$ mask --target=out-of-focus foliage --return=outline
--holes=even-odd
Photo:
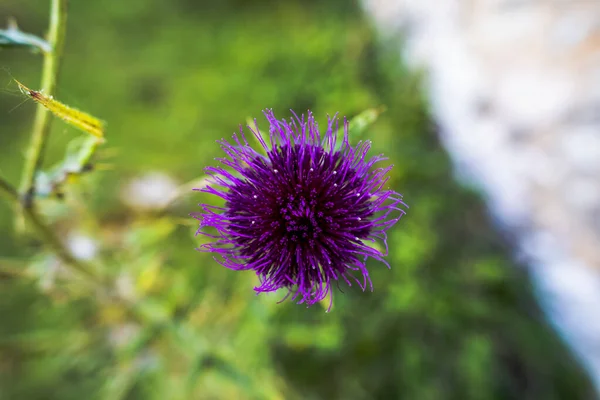
[[[96,155],[105,166],[70,183],[64,202],[46,198],[40,205],[64,239],[82,245],[73,237],[89,237],[85,255],[107,259],[105,273],[117,282],[119,301],[109,293],[99,295],[76,277],[67,277],[59,262],[33,239],[13,236],[10,209],[0,202],[0,317],[0,399],[535,399],[586,399],[592,397],[588,379],[541,317],[523,271],[510,262],[510,252],[493,231],[478,196],[452,181],[448,159],[440,147],[415,75],[409,74],[395,56],[397,50],[380,43],[354,3],[346,1],[207,1],[109,0],[95,2],[71,1],[63,70],[58,91],[61,99],[108,121],[105,146]],[[348,117],[384,104],[387,109],[365,135],[373,141],[374,153],[385,152],[395,166],[390,184],[403,193],[411,209],[389,236],[391,271],[376,263],[369,265],[376,292],[364,294],[354,287],[335,294],[333,312],[286,303],[275,304],[284,294],[255,296],[252,289],[257,279],[249,273],[227,271],[208,256],[193,251],[201,238],[194,238],[195,221],[187,217],[203,196],[192,192],[165,212],[144,210],[123,204],[122,187],[133,177],[151,171],[163,171],[181,183],[197,179],[221,152],[214,140],[231,135],[248,116],[261,117],[260,110],[271,106],[282,117],[292,108],[299,112],[310,108],[319,117],[339,111]],[[22,99],[10,96],[10,90],[0,94],[0,170],[16,183],[33,111],[30,103],[9,112]],[[14,14],[29,33],[44,31],[48,10],[37,1],[9,0],[0,4],[0,18]],[[0,53],[0,65],[25,83],[39,80],[39,56],[8,49]],[[47,166],[59,164],[67,143],[81,133],[55,121]]]

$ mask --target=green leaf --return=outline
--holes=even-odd
[[[91,170],[91,162],[96,150],[101,143],[93,137],[77,137],[68,144],[64,160],[47,171],[41,171],[36,176],[36,195],[43,197],[48,197],[54,194],[58,195],[62,194],[63,187],[70,179],[77,178]]]
[[[253,131],[255,133],[245,131],[246,138],[250,137],[250,140],[254,142],[257,146],[256,149],[265,154],[265,150],[260,142],[259,138],[253,133],[259,134],[263,141],[267,144],[271,143],[270,142],[269,129],[264,129],[260,130],[258,126],[257,120],[252,118],[248,117],[246,121],[247,127],[248,129]]]
[[[97,118],[87,113],[69,106],[57,100],[52,96],[46,95],[41,91],[34,91],[15,79],[20,91],[37,103],[42,105],[56,116],[72,126],[95,137],[98,142],[105,142],[104,133],[104,123]]]
[[[348,132],[349,140],[353,142],[360,140],[368,127],[371,126],[386,109],[384,105],[379,107],[368,109],[360,113],[351,119],[348,124]],[[337,130],[336,137],[336,150],[342,147],[344,136],[344,128]]]
[[[50,44],[37,36],[20,31],[14,19],[9,19],[7,29],[0,30],[0,47],[27,47],[36,51],[47,53],[51,52],[52,48]]]

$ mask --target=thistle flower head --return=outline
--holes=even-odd
[[[327,129],[321,132],[311,112],[306,118],[295,115],[293,121],[277,120],[272,111],[265,111],[269,125],[269,140],[264,140],[257,127],[249,128],[265,151],[265,156],[250,146],[241,127],[239,135],[234,134],[232,144],[225,140],[218,141],[227,157],[220,159],[222,166],[205,168],[211,179],[210,185],[198,190],[223,198],[225,202],[223,207],[201,203],[202,211],[193,215],[201,222],[197,233],[209,237],[211,242],[200,246],[199,250],[215,253],[215,260],[226,267],[235,270],[253,270],[258,276],[261,284],[253,289],[257,292],[269,292],[286,287],[294,299],[309,306],[326,298],[334,284],[356,282],[363,291],[368,287],[373,288],[365,262],[370,257],[389,265],[383,258],[387,253],[386,230],[396,223],[404,213],[402,195],[386,188],[388,168],[373,168],[376,163],[385,159],[381,155],[367,159],[370,141],[362,141],[353,147],[348,139],[348,123],[344,119],[343,138],[338,139],[338,119],[329,117]],[[386,246],[383,252],[368,244],[378,240]]]

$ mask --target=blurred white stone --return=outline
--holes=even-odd
[[[72,254],[75,258],[80,260],[87,261],[92,260],[96,255],[98,250],[97,243],[93,239],[88,236],[81,234],[77,233],[69,236],[67,241],[67,245]]]
[[[151,172],[142,176],[134,178],[123,187],[121,191],[121,200],[131,208],[144,210],[148,211],[161,209],[168,204],[175,194],[178,186],[176,181],[166,174],[161,172]]]
[[[402,34],[404,56],[413,66],[425,69],[432,110],[441,127],[441,140],[451,154],[462,177],[472,178],[484,189],[491,211],[521,242],[521,252],[527,255],[540,295],[540,300],[552,321],[588,367],[600,392],[600,241],[600,0],[363,0],[365,8],[373,17],[383,33],[390,35]]]

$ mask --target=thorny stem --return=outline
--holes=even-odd
[[[75,258],[68,249],[49,227],[45,223],[36,210],[30,207],[23,207],[23,215],[44,241],[63,262],[74,270],[97,282],[98,278],[91,267]],[[0,177],[0,191],[7,197],[9,201],[13,203],[18,207],[20,203],[20,198],[16,189],[9,183]]]
[[[33,208],[33,200],[35,193],[35,177],[43,162],[47,141],[50,131],[51,113],[43,106],[38,103],[30,143],[27,152],[25,164],[20,187],[24,213]],[[55,90],[66,30],[67,10],[67,0],[52,0],[51,4],[49,30],[47,36],[47,40],[53,50],[44,54],[44,60],[42,72],[41,90],[49,97]]]

